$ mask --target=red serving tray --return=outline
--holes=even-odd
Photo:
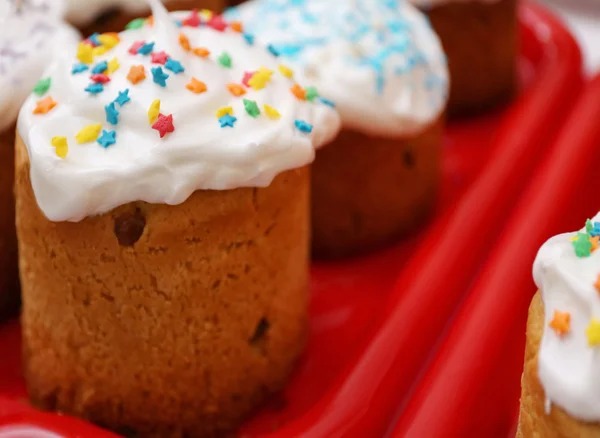
[[[532,5],[522,9],[522,54],[519,67],[523,87],[519,97],[511,106],[494,114],[450,125],[445,139],[443,192],[436,217],[421,233],[393,248],[365,257],[337,263],[314,265],[312,271],[311,337],[307,351],[287,389],[243,428],[239,435],[246,437],[373,437],[383,435],[428,359],[465,291],[479,270],[481,261],[490,250],[516,199],[538,165],[570,109],[582,83],[580,52],[572,37],[558,21],[541,7]],[[78,420],[34,411],[25,404],[25,389],[20,373],[18,323],[13,321],[0,328],[0,438],[6,429],[31,425],[53,431],[67,437],[105,438],[111,435]],[[36,436],[30,430],[17,436],[30,438]]]
[[[520,389],[520,379],[523,367],[526,321],[529,304],[536,290],[531,273],[534,258],[541,244],[555,234],[581,229],[586,219],[593,217],[600,209],[600,173],[597,166],[600,161],[600,75],[586,86],[577,103],[576,108],[563,128],[546,161],[527,188],[514,214],[499,237],[496,246],[464,305],[440,351],[393,433],[392,437],[470,437],[503,438],[515,436]]]

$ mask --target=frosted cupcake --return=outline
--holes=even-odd
[[[438,34],[448,58],[451,82],[451,89],[448,109],[451,114],[471,114],[490,108],[507,100],[514,95],[517,86],[516,75],[516,63],[518,48],[517,0],[409,0],[428,14],[434,28]]]
[[[18,235],[23,297],[22,321],[25,375],[31,399],[37,406],[79,416],[116,431],[147,436],[206,437],[234,428],[270,393],[281,389],[304,345],[307,319],[309,246],[309,166],[317,148],[332,139],[340,127],[339,116],[325,99],[301,100],[289,90],[299,84],[279,71],[277,59],[233,24],[219,29],[196,25],[195,13],[182,13],[169,17],[157,2],[154,6],[154,25],[98,37],[100,47],[87,40],[79,46],[76,56],[53,64],[44,76],[52,80],[43,97],[32,95],[23,106],[18,124],[16,186]],[[178,29],[170,19],[191,23]]]
[[[20,107],[34,88],[37,95],[42,95],[47,85],[46,80],[40,80],[43,70],[52,57],[69,46],[76,47],[79,37],[76,31],[61,21],[62,11],[59,3],[45,9],[33,2],[14,2],[6,0],[0,0],[0,88],[0,158],[2,168],[0,174],[0,264],[2,268],[0,275],[0,317],[15,309],[18,296],[17,249],[14,221],[14,203],[13,190],[14,168],[14,141],[15,123]]]
[[[550,438],[600,437],[600,367],[598,361],[600,349],[600,253],[597,249],[600,237],[600,213],[594,219],[588,220],[584,228],[578,232],[559,235],[546,242],[539,251],[533,269],[535,282],[539,290],[531,304],[527,329],[527,343],[523,378],[518,437],[527,438],[539,437]]]
[[[448,91],[447,66],[439,41],[424,16],[407,2],[386,0],[360,1],[339,0],[328,2],[317,0],[294,2],[282,0],[260,0],[247,3],[229,13],[231,17],[241,19],[247,31],[279,55],[286,73],[291,76],[296,72],[307,75],[317,86],[313,89],[296,89],[295,93],[303,99],[312,100],[321,93],[334,99],[342,118],[344,129],[334,144],[318,153],[313,170],[312,213],[314,254],[319,257],[334,257],[358,254],[390,243],[421,225],[435,203],[440,174],[442,119]]]

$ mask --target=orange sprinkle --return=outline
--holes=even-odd
[[[145,71],[143,65],[139,65],[135,66],[132,66],[128,74],[127,79],[134,85],[146,79]]]
[[[301,87],[300,85],[296,84],[291,88],[291,92],[300,100],[306,100],[306,90]]]
[[[238,97],[243,95],[247,93],[246,92],[245,90],[241,85],[233,83],[229,83],[227,86],[228,90],[235,96]]]
[[[241,33],[243,32],[243,26],[241,22],[237,21],[232,21],[230,24],[231,29],[236,32]]]
[[[186,51],[191,51],[191,47],[189,39],[185,34],[181,33],[179,36],[179,42],[182,48]]]
[[[147,19],[146,24],[151,27],[152,26],[154,25],[154,19],[153,15],[150,15]]]
[[[600,294],[600,273],[598,277],[598,278],[594,286],[595,286],[595,287]]]
[[[51,96],[49,96],[37,102],[36,107],[33,111],[33,114],[45,114],[52,110],[57,104],[57,102],[55,102]]]
[[[210,55],[210,51],[209,50],[205,48],[200,47],[198,48],[194,48],[192,51],[194,54],[200,57],[205,58],[209,56]]]
[[[599,246],[600,236],[595,236],[597,237],[590,237],[589,239],[592,245],[591,250],[591,252],[593,252],[598,249]]]
[[[555,331],[557,335],[561,336],[569,333],[570,329],[570,321],[571,317],[570,313],[566,312],[560,312],[555,309],[553,320],[548,325]]]
[[[207,90],[207,87],[205,83],[196,79],[196,78],[192,77],[191,80],[186,86],[187,89],[197,94],[201,94]]]

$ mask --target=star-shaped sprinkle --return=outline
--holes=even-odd
[[[101,135],[97,140],[98,143],[105,149],[112,145],[116,144],[116,131],[107,131],[103,130]]]
[[[161,52],[153,52],[151,55],[151,62],[154,64],[158,64],[165,65],[165,62],[166,64],[168,58],[168,54],[163,51],[159,51]]]
[[[279,65],[278,68],[281,74],[286,77],[292,79],[294,74],[293,71],[293,70],[284,65]]]
[[[36,103],[36,106],[33,111],[33,114],[46,114],[52,110],[57,105],[57,101],[56,103],[51,96],[49,96],[41,100]]]
[[[35,86],[33,90],[33,92],[39,96],[41,96],[45,94],[49,89],[51,85],[51,79],[49,76],[48,78],[44,78],[39,80]]]
[[[592,318],[586,330],[586,334],[588,339],[588,345],[593,347],[600,345],[600,321],[594,318]]]
[[[297,129],[304,133],[311,133],[313,128],[313,126],[304,121],[300,120],[295,120],[295,125]]]
[[[88,66],[82,63],[77,63],[79,64],[74,64],[72,68],[72,73],[73,75],[81,73],[86,71],[90,68]]]
[[[82,41],[78,46],[77,52],[76,56],[79,61],[84,64],[92,64],[94,59],[93,47],[89,45]]]
[[[246,111],[251,117],[255,118],[259,116],[261,112],[257,104],[254,100],[243,99],[244,106]]]
[[[270,119],[275,120],[279,119],[281,116],[279,112],[273,107],[267,104],[264,104],[264,108],[265,112]]]
[[[223,117],[225,115],[230,114],[228,115],[233,115],[233,107],[229,106],[227,107],[223,107],[218,109],[216,113],[216,117],[219,118]]]
[[[148,118],[149,124],[153,124],[157,119],[160,113],[161,102],[158,98],[152,102],[152,103],[148,111]]]
[[[118,96],[115,100],[115,102],[119,104],[121,107],[131,100],[131,99],[128,94],[129,94],[129,89],[125,89],[124,91],[119,91]]]
[[[317,87],[307,87],[305,90],[305,97],[307,101],[312,102],[313,102],[315,98],[319,97],[319,94],[316,88]]]
[[[145,70],[143,65],[136,65],[138,66],[133,66],[131,67],[129,72],[127,78],[131,83],[135,85],[145,80],[146,79]]]
[[[107,75],[103,74],[95,74],[90,77],[90,78],[93,82],[103,84],[107,83],[111,80],[110,79]]]
[[[106,61],[102,61],[94,66],[92,70],[92,74],[103,74],[108,68],[108,64]]]
[[[229,114],[225,114],[225,115],[219,118],[220,127],[222,128],[229,127],[233,128],[235,123],[237,120],[237,118]]]
[[[120,36],[116,33],[104,33],[98,37],[98,40],[101,44],[109,49],[111,49],[118,45],[120,41]]]
[[[88,85],[85,89],[85,91],[93,95],[101,93],[103,90],[104,92],[104,87],[102,83],[95,83]]]
[[[191,47],[189,38],[184,34],[182,33],[180,33],[179,38],[179,42],[181,47],[186,51],[191,51]]]
[[[592,245],[591,250],[590,250],[592,253],[597,250],[599,246],[600,238],[599,236],[595,236],[597,237],[590,237],[589,240]]]
[[[63,136],[56,136],[51,139],[51,143],[55,150],[56,155],[61,158],[66,158],[68,151],[68,145],[67,138]]]
[[[257,91],[265,88],[266,85],[270,80],[269,76],[263,74],[259,72],[255,72],[252,77],[248,81],[248,85]]]
[[[95,47],[96,45],[96,47],[101,45],[101,43],[98,39],[99,35],[98,33],[95,33],[88,37],[88,40],[92,42]]]
[[[137,41],[132,44],[133,45],[129,48],[128,52],[133,55],[134,55],[138,54],[139,50],[145,45],[145,42],[143,41]]]
[[[214,16],[210,18],[206,24],[213,29],[222,32],[227,28],[227,24],[220,15],[214,15]]]
[[[278,57],[280,56],[280,52],[272,45],[270,43],[267,47],[268,50],[273,56]]]
[[[197,56],[203,58],[205,58],[209,56],[211,52],[207,49],[202,47],[197,47],[199,48],[195,48],[191,51]]]
[[[226,68],[231,68],[232,66],[232,59],[230,55],[226,52],[223,52],[217,59],[218,63],[222,66]]]
[[[335,104],[332,101],[322,97],[319,97],[319,101],[325,105],[332,107],[330,108],[335,108]]]
[[[234,21],[230,22],[230,27],[234,32],[241,33],[243,32],[243,24],[239,21]]]
[[[106,119],[108,123],[112,124],[113,125],[117,125],[119,121],[118,122],[119,111],[116,109],[115,102],[113,102],[105,106]]]
[[[176,74],[179,74],[184,72],[185,70],[181,63],[171,58],[168,58],[165,65],[165,68]]]
[[[153,51],[155,44],[154,42],[150,42],[142,45],[138,50],[138,54],[147,55],[151,53]]]
[[[578,233],[572,242],[576,254],[578,258],[589,257],[591,254],[592,244],[589,239],[588,235],[584,233]]]
[[[245,90],[241,85],[233,83],[228,83],[227,87],[230,93],[234,96],[238,97],[243,95],[247,93]]]
[[[109,50],[107,47],[103,46],[99,46],[93,48],[92,52],[94,56],[100,56],[104,54]]]
[[[553,329],[558,336],[562,336],[568,334],[570,330],[570,323],[571,317],[570,313],[566,312],[561,312],[555,309],[553,319],[549,322],[549,327]]]
[[[108,65],[106,73],[106,74],[110,74],[109,75],[113,73],[120,68],[120,64],[117,58],[115,57],[108,62]]]
[[[197,27],[201,25],[201,20],[197,10],[190,11],[190,15],[183,20],[182,23],[183,26],[193,27]]]
[[[252,78],[254,76],[255,72],[244,72],[244,76],[243,77],[242,82],[246,87],[250,88],[250,86],[249,82]]]
[[[199,94],[203,93],[207,91],[207,87],[205,83],[193,77],[192,77],[190,83],[186,84],[186,88],[194,93]]]
[[[164,73],[161,67],[154,67],[156,68],[152,68],[153,81],[162,87],[166,87],[166,81],[169,76],[168,74]]]
[[[592,224],[591,229],[588,233],[593,237],[595,237],[600,236],[600,222],[596,222]]]
[[[291,89],[292,94],[298,99],[304,101],[307,99],[306,96],[306,90],[302,88],[299,84],[294,84]]]
[[[94,141],[98,138],[102,129],[102,124],[95,124],[93,125],[88,125],[83,128],[76,136],[76,141],[77,139],[78,144],[82,144]]]
[[[152,125],[152,129],[156,130],[160,133],[160,138],[164,138],[166,134],[174,132],[175,128],[173,124],[173,118],[172,114],[167,116],[159,114],[157,121]]]
[[[252,46],[253,45],[255,40],[254,36],[246,33],[243,33],[243,36],[247,43],[247,44]]]
[[[145,26],[146,19],[142,18],[137,18],[128,23],[125,27],[128,30],[132,30],[139,29]]]

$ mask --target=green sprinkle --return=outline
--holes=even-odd
[[[256,101],[245,99],[243,99],[244,106],[246,110],[247,113],[254,118],[255,118],[261,114],[260,110],[256,102]]]
[[[590,240],[588,235],[584,233],[577,233],[576,239],[572,242],[576,255],[580,258],[588,257],[591,255],[592,243]]]
[[[128,23],[125,28],[128,30],[132,30],[139,29],[145,26],[146,20],[145,18],[137,18]]]
[[[232,64],[232,60],[230,55],[226,52],[223,52],[218,58],[217,60],[221,66],[228,68],[231,68]]]
[[[48,78],[40,79],[35,86],[33,90],[33,92],[39,96],[41,96],[45,94],[49,89],[51,85],[51,79],[49,76]]]
[[[312,102],[315,98],[319,97],[319,94],[316,88],[317,87],[312,86],[306,88],[306,100]]]
[[[594,228],[594,226],[591,220],[589,219],[587,219],[585,227],[588,234],[592,232]]]

